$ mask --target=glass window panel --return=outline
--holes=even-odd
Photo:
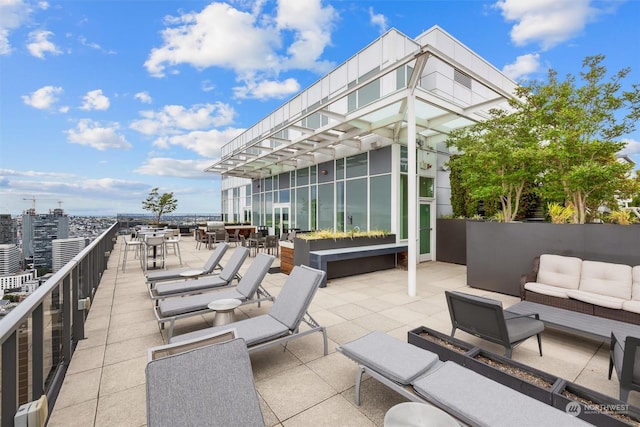
[[[251,189],[251,185],[247,185],[245,189],[245,206],[251,206],[251,193],[252,195]]]
[[[334,185],[333,183],[318,185],[318,229],[327,229],[334,230]]]
[[[366,105],[375,101],[380,98],[380,80],[375,80],[358,90],[358,107],[360,108]]]
[[[268,191],[272,190],[272,178],[270,177],[264,179],[264,184],[263,191]]]
[[[318,166],[314,165],[310,167],[310,183],[312,184],[316,184],[317,182],[317,167]]]
[[[346,181],[346,230],[350,230],[357,226],[362,230],[367,230],[367,225],[368,208],[367,205],[367,179],[364,178]]]
[[[370,229],[375,230],[391,230],[391,175],[383,175],[370,178]]]
[[[408,175],[402,173],[400,176],[400,236],[401,239],[407,239],[408,237]]]
[[[273,199],[273,192],[269,192],[265,194],[266,198],[265,199],[265,214],[264,216],[265,220],[263,225],[270,226],[274,225],[273,224],[272,220],[273,202],[272,197]]]
[[[304,186],[309,184],[309,170],[308,168],[305,168],[297,170],[297,186]]]
[[[343,179],[344,179],[344,158],[342,158],[336,160],[336,180]]]
[[[336,182],[336,231],[344,231],[345,221],[344,193],[344,181]]]
[[[408,173],[408,150],[406,146],[401,146],[400,149],[400,171],[404,173]]]
[[[260,218],[260,212],[259,208],[260,204],[260,195],[255,193],[252,197],[252,222],[254,225],[258,225],[261,223]]]
[[[404,88],[406,85],[406,80],[405,67],[402,67],[396,70],[396,89],[398,90]]]
[[[296,199],[295,203],[296,209],[296,222],[297,228],[300,228],[302,230],[309,230],[309,187],[300,187],[296,189]]]
[[[280,190],[279,195],[279,202],[282,203],[289,203],[290,201],[290,190],[288,189],[284,190]]]
[[[391,163],[392,154],[391,147],[387,146],[376,150],[371,150],[369,153],[369,174],[373,175],[389,173],[391,172],[391,168],[392,162]]]
[[[310,229],[313,230],[317,229],[317,186],[313,184],[310,188],[311,197],[311,201],[310,205],[311,209],[311,225]]]
[[[367,159],[367,153],[362,153],[357,155],[346,158],[346,174],[347,178],[351,178],[356,177],[363,176],[367,175],[367,166],[368,168]]]
[[[434,179],[426,177],[419,177],[419,197],[434,198]]]

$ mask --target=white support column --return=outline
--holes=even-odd
[[[416,296],[416,286],[417,280],[416,276],[417,262],[417,243],[418,235],[417,212],[417,188],[416,175],[417,171],[416,144],[416,127],[415,104],[415,95],[411,92],[407,98],[407,140],[408,154],[407,158],[408,164],[408,254],[408,289],[407,291],[409,296]]]

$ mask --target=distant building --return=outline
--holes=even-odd
[[[19,248],[14,244],[0,244],[0,276],[12,275],[20,271],[20,266],[21,254]]]
[[[0,289],[4,291],[10,289],[21,289],[28,283],[33,282],[37,277],[37,273],[33,270],[22,272],[22,273],[4,276],[0,275]]]
[[[13,220],[10,214],[0,214],[0,244],[13,244],[17,243],[17,238],[15,222]]]
[[[46,214],[37,214],[31,209],[23,214],[22,228],[23,246],[23,254],[24,258],[33,258],[33,262],[34,268],[52,268],[52,241],[56,239],[65,239],[69,237],[69,218],[62,209],[55,209]]]
[[[86,239],[82,237],[76,238],[58,239],[52,240],[52,268],[53,272],[57,272],[59,270],[75,256],[82,251],[86,245]]]

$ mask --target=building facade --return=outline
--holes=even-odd
[[[0,214],[0,244],[13,244],[17,243],[17,233],[16,226],[15,222],[10,214]]]
[[[37,214],[32,209],[23,214],[22,227],[23,249],[23,255],[25,259],[32,257],[34,268],[52,268],[52,241],[56,239],[65,239],[69,237],[69,218],[62,209],[55,209],[46,214]]]
[[[318,81],[221,148],[221,159],[206,170],[222,175],[222,207],[225,221],[249,220],[255,225],[266,225],[276,234],[286,228],[349,230],[357,227],[361,230],[383,229],[396,233],[398,240],[408,242],[410,272],[417,262],[435,259],[436,217],[451,213],[449,175],[446,163],[452,154],[446,144],[447,135],[452,131],[486,119],[491,108],[508,108],[508,101],[513,95],[516,84],[490,64],[436,25],[413,40],[393,28]]]
[[[86,239],[82,237],[76,238],[58,239],[52,240],[52,270],[54,273],[61,269],[68,262],[85,248],[86,244]]]
[[[13,244],[0,244],[0,276],[12,275],[20,271],[21,263],[21,253],[17,245]]]

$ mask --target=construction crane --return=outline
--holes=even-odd
[[[34,197],[30,198],[23,198],[23,200],[31,200],[32,202],[32,209],[31,207],[32,214],[35,214],[36,209],[36,198]]]

